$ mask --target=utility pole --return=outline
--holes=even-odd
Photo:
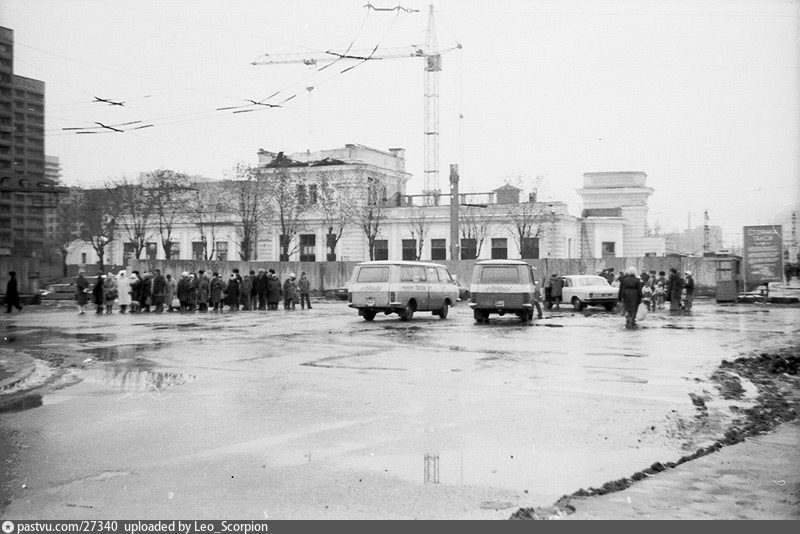
[[[706,209],[704,213],[704,239],[703,248],[704,256],[710,252],[710,242],[709,244],[710,234],[709,219],[708,210]]]
[[[460,258],[459,225],[459,183],[458,164],[451,164],[449,177],[450,185],[450,260],[456,260]]]

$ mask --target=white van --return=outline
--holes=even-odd
[[[485,260],[477,262],[474,266],[470,288],[470,301],[469,305],[473,310],[474,318],[477,323],[488,322],[489,315],[494,313],[501,316],[507,314],[515,314],[526,322],[532,321],[536,289],[533,268],[526,262],[519,260]]]
[[[357,264],[350,279],[348,290],[349,307],[357,309],[359,313],[366,321],[372,321],[378,313],[382,312],[387,315],[395,312],[404,321],[410,320],[415,312],[429,311],[443,319],[447,317],[449,308],[457,302],[459,294],[458,287],[445,266],[436,263],[407,261],[370,261]]]

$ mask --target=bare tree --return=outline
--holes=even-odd
[[[340,174],[335,175],[330,171],[323,171],[319,174],[318,185],[318,208],[321,213],[322,220],[326,233],[327,261],[336,261],[336,248],[345,228],[355,221],[357,203],[356,198],[352,193],[352,183],[346,183]]]
[[[240,162],[232,170],[229,178],[223,181],[226,192],[230,195],[231,209],[236,216],[241,227],[240,260],[249,261],[254,258],[255,250],[255,240],[259,226],[263,223],[267,211],[269,198],[266,182],[259,179],[256,169]]]
[[[367,176],[366,183],[366,191],[362,194],[361,203],[357,210],[357,223],[367,237],[369,256],[370,260],[374,260],[375,252],[375,242],[380,233],[382,222],[386,217],[384,212],[386,203],[385,192],[385,188],[380,181]]]
[[[510,204],[508,213],[513,232],[513,237],[518,247],[521,258],[530,257],[530,252],[527,247],[530,239],[538,238],[542,233],[542,226],[547,222],[547,214],[540,203],[530,201],[528,202],[520,202],[516,204]]]
[[[98,256],[100,270],[104,270],[104,261],[106,248],[114,240],[117,227],[115,208],[115,204],[111,199],[111,195],[107,189],[92,189],[83,191],[83,214],[79,226],[80,230],[79,237],[90,242]]]
[[[289,261],[289,257],[297,251],[297,244],[292,246],[293,239],[304,227],[304,214],[308,212],[310,207],[309,188],[312,184],[308,180],[308,175],[304,167],[290,166],[277,166],[261,170],[263,179],[267,185],[270,210],[276,219],[280,232],[279,240],[280,248],[280,261]]]
[[[57,222],[54,233],[49,239],[52,245],[58,252],[62,260],[62,273],[64,277],[68,276],[67,256],[75,240],[81,238],[81,229],[85,212],[85,195],[81,189],[72,187],[68,189],[67,193],[59,196],[56,212]]]
[[[124,178],[107,183],[105,188],[108,193],[112,212],[116,214],[116,225],[125,232],[128,241],[133,247],[135,259],[139,259],[151,234],[150,221],[153,210],[147,191],[143,185],[140,177],[137,183]]]
[[[213,260],[216,250],[216,231],[225,216],[233,212],[230,203],[230,196],[225,194],[224,188],[220,184],[210,183],[201,185],[192,192],[186,204],[186,210],[189,218],[198,229],[203,247],[203,260],[208,261]]]
[[[416,209],[414,214],[409,219],[408,227],[412,237],[417,241],[417,247],[415,251],[415,258],[418,262],[421,259],[424,246],[424,240],[430,229],[431,222],[427,216],[427,210],[424,206]]]
[[[459,226],[462,239],[467,239],[474,240],[475,244],[475,256],[472,258],[461,258],[464,259],[474,259],[479,258],[483,243],[488,239],[489,229],[489,219],[485,207],[469,206],[462,206],[459,212]]]
[[[163,250],[167,260],[171,259],[172,251],[175,241],[172,240],[174,226],[180,219],[185,210],[188,193],[190,188],[189,179],[187,175],[169,170],[161,169],[146,174],[143,179],[143,184],[146,190],[157,224]]]

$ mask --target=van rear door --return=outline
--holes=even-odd
[[[390,265],[364,265],[362,266],[357,266],[351,282],[349,286],[349,292],[352,297],[352,305],[355,307],[384,307],[388,305],[389,295]]]

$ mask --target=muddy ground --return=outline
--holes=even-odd
[[[736,471],[736,451],[759,445],[771,454],[781,446],[764,440],[777,435],[773,429],[797,414],[796,340],[800,337],[800,307],[722,306],[701,299],[692,316],[651,315],[636,331],[625,331],[623,318],[598,310],[552,312],[529,327],[510,317],[493,318],[489,325],[475,325],[468,307],[457,306],[445,321],[420,313],[408,324],[390,315],[366,324],[341,302],[316,302],[312,312],[209,315],[77,316],[69,305],[57,305],[3,319],[0,358],[0,448],[4,516],[23,518],[137,518],[196,517],[492,519],[602,516],[595,503],[614,517],[662,517],[661,498],[632,511],[614,510],[614,501],[685,473],[725,455]],[[755,516],[744,510],[732,515],[721,501],[703,503],[696,497],[690,510],[705,517]],[[665,482],[662,488],[674,497],[686,492]],[[772,508],[777,518],[793,517],[791,510]],[[30,371],[17,383],[12,378],[14,368]],[[762,454],[764,465],[778,467],[778,461]],[[792,472],[778,480],[795,481],[798,462]],[[729,499],[749,503],[735,489]]]
[[[794,345],[771,352],[761,352],[723,362],[710,378],[725,400],[739,400],[744,396],[743,379],[757,385],[757,401],[747,409],[730,406],[738,416],[731,422],[717,441],[673,462],[657,462],[627,477],[607,482],[601,487],[582,488],[561,498],[551,506],[519,508],[509,519],[562,519],[575,514],[573,519],[800,519],[800,386],[800,345]],[[691,395],[699,420],[706,418],[708,410],[703,396]],[[637,491],[626,491],[638,482]],[[771,433],[783,425],[777,435]]]

